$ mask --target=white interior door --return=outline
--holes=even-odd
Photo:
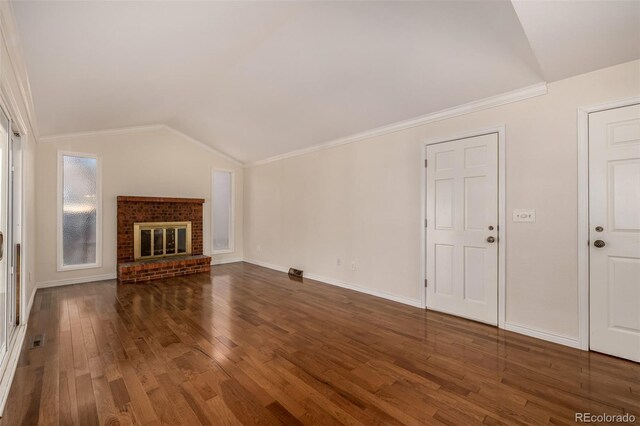
[[[640,104],[589,114],[589,193],[590,253],[590,349],[640,362]]]
[[[427,266],[427,308],[495,325],[498,321],[498,133],[486,135],[446,142],[427,146],[427,206],[426,242]]]

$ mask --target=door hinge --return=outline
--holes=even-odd
[[[425,219],[424,224],[425,227],[427,227],[427,223],[428,223],[427,219]]]
[[[426,158],[424,161],[424,166],[426,169],[428,162],[428,161]]]
[[[425,282],[425,287],[428,287],[428,281],[426,278],[424,282]]]

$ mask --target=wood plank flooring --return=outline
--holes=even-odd
[[[36,334],[46,334],[45,346],[31,349],[23,348],[1,425],[103,425],[344,424],[348,425],[403,424],[572,424],[575,412],[619,414],[630,412],[640,419],[640,365],[600,354],[579,351],[458,318],[426,311],[312,281],[297,282],[280,273],[244,263],[215,266],[211,273],[141,284],[120,285],[110,281],[38,290],[28,325],[27,342]]]

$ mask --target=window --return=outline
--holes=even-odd
[[[234,175],[232,171],[214,170],[213,175],[212,193],[213,239],[213,253],[226,253],[233,252],[233,214],[234,192]]]
[[[58,174],[58,270],[81,269],[101,266],[101,217],[100,170],[99,159],[95,156],[83,154],[59,153]]]

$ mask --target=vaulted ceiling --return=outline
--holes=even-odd
[[[402,2],[365,2],[109,1],[17,1],[13,5],[29,74],[41,136],[164,123],[245,163],[340,138],[363,131],[545,81],[551,81],[640,58],[640,2],[518,2],[498,1]]]

